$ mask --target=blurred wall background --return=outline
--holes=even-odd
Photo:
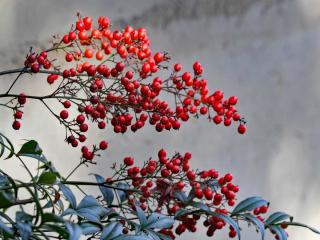
[[[252,195],[259,195],[271,201],[271,211],[283,210],[295,216],[297,220],[320,228],[320,208],[318,203],[320,195],[319,152],[318,142],[320,135],[319,121],[320,93],[320,70],[318,66],[320,59],[320,2],[316,0],[167,0],[94,0],[90,1],[80,0],[0,0],[0,70],[22,66],[24,57],[30,47],[47,48],[52,34],[66,32],[74,20],[76,11],[80,10],[82,14],[97,17],[101,15],[108,16],[118,27],[128,23],[137,26],[146,26],[153,43],[153,50],[168,50],[173,57],[173,61],[177,61],[190,68],[195,60],[201,61],[205,69],[204,77],[208,79],[211,90],[220,88],[228,95],[239,95],[239,110],[248,120],[248,132],[244,137],[237,134],[234,126],[229,128],[217,127],[205,121],[193,121],[183,126],[179,132],[158,134],[150,126],[135,134],[115,135],[109,130],[90,137],[100,139],[108,138],[111,148],[99,161],[98,166],[88,169],[82,168],[74,178],[79,179],[88,178],[88,172],[99,172],[103,175],[108,176],[110,163],[122,159],[124,155],[133,154],[139,162],[156,155],[158,149],[163,147],[173,152],[177,150],[182,152],[190,150],[193,154],[193,166],[201,168],[213,167],[223,172],[232,171],[241,189],[239,199]],[[45,109],[38,103],[26,104],[26,112],[21,131],[15,133],[11,128],[12,117],[9,112],[0,110],[0,118],[1,130],[16,143],[23,143],[22,139],[35,138],[40,142],[48,158],[56,163],[57,169],[71,169],[78,161],[78,151],[74,151],[63,142],[64,131],[54,119],[43,113]],[[16,92],[49,91],[44,80],[31,78],[26,75],[15,88]],[[320,238],[306,230],[292,228],[289,232],[292,240],[315,240]],[[0,88],[3,92],[10,83],[10,78],[1,76]],[[252,228],[244,233],[244,239],[258,239],[256,234]],[[14,172],[13,163],[4,162],[2,164]],[[194,239],[195,235],[187,234],[180,239]],[[197,237],[203,237],[205,232],[197,232]],[[225,233],[216,237],[220,239],[226,239]]]

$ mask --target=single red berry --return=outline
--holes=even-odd
[[[73,59],[73,55],[71,53],[67,53],[65,56],[65,59],[67,62],[71,62]]]
[[[92,58],[94,53],[92,49],[90,48],[89,48],[85,50],[84,55],[86,58]]]
[[[86,132],[88,129],[88,125],[84,123],[82,124],[80,124],[80,131],[82,132]]]
[[[17,119],[21,119],[23,114],[21,111],[17,111],[14,115],[15,118]]]
[[[128,166],[132,166],[134,163],[134,159],[131,157],[125,157],[123,161],[124,161],[124,163]]]
[[[62,110],[60,113],[60,118],[65,119],[67,119],[69,115],[68,111],[66,110]]]
[[[19,130],[21,126],[21,123],[20,122],[16,120],[16,121],[13,122],[12,126],[14,130]]]
[[[158,63],[162,62],[164,58],[164,57],[163,53],[159,52],[157,52],[156,54],[155,52],[154,59],[157,63]]]
[[[166,169],[162,169],[161,172],[161,176],[165,178],[169,177],[170,176],[170,172]]]
[[[177,63],[174,65],[174,69],[177,73],[178,72],[182,69],[182,65]]]
[[[36,63],[35,63],[31,65],[31,71],[34,73],[38,73],[40,70],[40,65]]]
[[[238,128],[238,132],[241,134],[244,134],[246,131],[246,126],[245,125],[241,123]]]
[[[70,108],[71,104],[71,102],[67,100],[63,102],[64,107],[66,108]]]
[[[104,140],[100,142],[99,147],[101,150],[104,150],[108,148],[108,142]]]

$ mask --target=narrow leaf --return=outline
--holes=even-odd
[[[126,199],[126,191],[118,190],[117,191],[117,192],[121,202],[124,202]],[[129,188],[128,184],[123,182],[119,182],[117,185],[117,187],[123,189],[127,189]]]
[[[103,196],[105,201],[106,201],[108,205],[111,205],[113,201],[114,197],[114,194],[112,189],[104,186],[99,186],[99,188]],[[100,183],[105,183],[105,179],[101,176],[97,174],[94,174],[95,177],[97,182]]]
[[[69,238],[67,239],[72,240],[79,240],[82,234],[82,230],[78,224],[72,223],[67,222],[66,225],[66,227],[69,233]]]
[[[28,154],[32,154],[41,155],[42,151],[40,148],[38,144],[35,140],[31,140],[23,144],[20,150],[19,149],[18,155]]]
[[[38,180],[38,183],[41,184],[46,184],[51,185],[55,183],[56,181],[56,175],[54,173],[50,172],[45,172],[41,174]]]
[[[122,235],[123,226],[119,223],[117,222],[112,222],[105,227],[104,226],[101,236],[100,240],[110,240],[115,238],[121,235]]]
[[[288,213],[280,212],[276,212],[272,214],[271,214],[266,221],[266,224],[269,225],[277,223],[283,221],[287,219],[292,219],[289,221],[292,221],[293,217],[287,214]]]
[[[136,214],[140,222],[141,226],[144,226],[147,222],[147,220],[145,214],[142,209],[138,206],[136,204]]]
[[[73,209],[75,209],[77,204],[76,201],[76,199],[73,193],[69,187],[63,184],[59,184],[60,189],[67,200],[70,204]]]
[[[268,204],[269,203],[260,197],[250,197],[240,202],[234,209],[232,213],[232,215],[233,215],[244,212],[254,210],[254,209]]]
[[[252,223],[256,226],[258,230],[261,235],[261,239],[263,240],[265,236],[265,229],[264,225],[259,219],[252,215],[247,213],[239,215],[242,216],[246,219]]]
[[[280,224],[282,224],[296,226],[298,226],[306,228],[312,231],[317,234],[320,234],[320,231],[316,229],[305,224],[300,223],[296,222],[284,222]]]
[[[278,240],[287,240],[287,233],[279,226],[271,225],[273,226],[269,226],[270,229],[274,231],[277,235],[278,236]]]

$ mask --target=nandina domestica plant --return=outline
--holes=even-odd
[[[218,125],[230,126],[234,121],[237,125],[237,132],[243,135],[246,131],[245,120],[239,114],[236,108],[238,99],[234,96],[225,97],[223,92],[219,90],[212,92],[208,89],[206,80],[202,76],[204,71],[200,62],[195,62],[189,73],[178,63],[170,64],[170,55],[165,52],[152,53],[146,28],[135,29],[129,25],[122,31],[113,28],[107,17],[100,17],[96,26],[91,17],[82,17],[78,14],[76,23],[67,34],[62,37],[55,36],[53,46],[38,53],[30,49],[22,68],[2,71],[0,75],[17,74],[9,88],[0,95],[0,105],[13,113],[13,129],[17,130],[21,129],[25,105],[39,100],[48,111],[66,129],[65,141],[73,147],[81,149],[81,160],[70,173],[64,173],[55,168],[52,162],[47,160],[38,143],[34,140],[26,141],[18,151],[8,138],[0,132],[0,156],[5,159],[16,158],[26,170],[30,178],[26,183],[0,169],[0,236],[4,239],[80,239],[83,235],[88,239],[120,240],[141,239],[177,239],[187,231],[195,233],[198,228],[206,228],[207,237],[222,229],[227,229],[229,238],[241,238],[240,223],[247,222],[254,226],[263,240],[267,229],[276,239],[283,240],[287,239],[288,235],[285,229],[292,225],[305,227],[319,234],[316,229],[293,221],[293,217],[283,212],[276,212],[266,216],[269,205],[267,201],[259,197],[250,197],[238,202],[236,195],[239,190],[231,173],[221,174],[215,169],[196,170],[191,167],[192,157],[190,152],[169,154],[165,149],[160,149],[155,157],[138,166],[132,156],[127,156],[121,161],[111,165],[113,176],[90,175],[87,181],[75,181],[70,178],[78,168],[84,165],[98,164],[97,159],[101,151],[108,149],[108,141],[104,140],[92,146],[86,144],[87,132],[96,129],[105,129],[108,124],[112,125],[114,132],[123,134],[130,130],[134,132],[139,130],[147,124],[154,125],[157,132],[176,130],[191,117],[199,118],[201,115]],[[13,93],[14,86],[23,74],[46,76],[46,80],[51,86],[51,93],[46,95],[35,95],[31,93]],[[39,162],[38,170],[34,173],[25,162],[25,158],[32,158]],[[83,189],[84,185],[99,188],[100,194],[96,196],[88,195]],[[58,112],[53,109],[49,100],[56,100],[62,109]],[[167,79],[162,79],[157,75],[160,71],[169,73]],[[172,95],[172,101],[163,100]],[[63,55],[63,60],[54,58]],[[28,125],[28,120],[23,124]]]

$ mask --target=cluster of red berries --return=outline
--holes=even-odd
[[[90,122],[96,124],[99,129],[105,129],[110,122],[115,133],[124,133],[129,129],[134,132],[144,127],[148,123],[155,126],[156,131],[160,132],[164,130],[179,129],[182,122],[188,121],[191,116],[205,115],[216,124],[223,122],[225,126],[231,125],[232,121],[239,122],[238,132],[242,134],[246,131],[245,123],[238,113],[235,107],[238,100],[235,96],[225,98],[223,92],[219,90],[209,94],[206,80],[202,78],[203,66],[198,62],[193,63],[193,72],[182,71],[182,64],[174,64],[171,75],[165,80],[153,75],[161,69],[169,69],[167,63],[170,58],[167,53],[161,52],[152,53],[150,46],[150,41],[145,28],[135,29],[129,25],[121,31],[116,29],[112,30],[109,19],[105,17],[98,18],[98,25],[94,27],[93,20],[89,17],[83,18],[79,15],[74,28],[66,34],[50,49],[39,54],[31,53],[27,56],[25,64],[28,72],[47,74],[47,83],[52,84],[59,80],[58,86],[49,98],[56,98],[63,104],[64,108],[57,116],[68,132],[66,141],[75,147],[86,141],[86,133],[90,127]],[[50,60],[48,55],[52,50],[63,51],[65,63],[75,63],[76,67],[63,69],[56,61]],[[169,102],[160,98],[160,93],[164,92],[171,95],[175,98],[175,106],[170,106]],[[76,107],[79,113],[75,116],[71,117],[68,110],[72,105]],[[92,159],[95,150],[82,152],[85,159]],[[17,121],[19,115],[15,118],[14,129],[19,129],[20,125]],[[176,172],[178,167],[175,167],[169,171]],[[163,171],[165,176],[167,171]]]
[[[158,160],[151,159],[144,163],[143,167],[136,166],[133,157],[128,156],[123,159],[123,163],[118,169],[114,169],[117,173],[111,178],[105,180],[110,184],[116,183],[120,179],[124,179],[128,184],[133,186],[141,192],[128,193],[128,203],[133,210],[137,204],[141,209],[147,213],[156,212],[173,215],[180,209],[184,209],[189,206],[176,196],[177,193],[183,193],[192,192],[193,199],[202,203],[209,207],[213,211],[225,214],[229,213],[225,205],[234,206],[236,195],[240,188],[232,183],[233,177],[231,173],[227,173],[219,178],[220,174],[216,170],[212,169],[205,171],[195,171],[190,168],[190,164],[191,154],[188,152],[183,155],[176,153],[173,157],[169,158],[165,150],[161,149],[158,153]],[[201,217],[196,214],[192,214],[179,217],[180,224],[175,227],[175,234],[180,235],[186,231],[195,232],[197,228],[196,226]],[[203,225],[209,228],[207,232],[208,236],[212,236],[215,230],[222,229],[226,224],[224,220],[216,217],[204,216],[205,218]],[[173,228],[169,229],[164,229],[160,232],[174,237]],[[234,229],[230,228],[229,237],[235,237],[236,233]],[[267,209],[260,207],[258,213],[265,213]]]

